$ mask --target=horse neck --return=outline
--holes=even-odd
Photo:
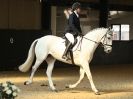
[[[96,31],[93,31],[88,33],[84,36],[85,38],[90,39],[90,41],[89,40],[84,40],[84,46],[83,46],[84,47],[84,51],[83,52],[86,57],[86,58],[90,63],[92,57],[92,58],[94,53],[98,45],[100,43],[102,38],[105,35],[106,31],[96,30]],[[95,43],[93,41],[97,42],[97,43]],[[88,45],[87,47],[86,45]],[[93,40],[91,41],[91,40]],[[97,44],[98,43],[98,44]]]
[[[100,29],[89,32],[84,36],[86,38],[94,41],[98,43],[100,43],[102,38],[106,33],[107,30],[104,28],[102,29]]]

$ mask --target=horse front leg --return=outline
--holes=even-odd
[[[85,73],[83,68],[81,67],[80,66],[80,71],[79,72],[80,76],[77,82],[71,85],[71,84],[65,87],[68,88],[73,88],[77,87],[77,85],[81,82],[84,77],[84,75]]]
[[[93,90],[96,95],[100,95],[99,91],[97,90],[93,81],[93,80],[90,69],[88,62],[83,62],[83,65],[82,65],[85,72],[90,82],[92,90]]]
[[[53,83],[51,76],[52,76],[52,72],[54,67],[55,59],[52,57],[50,57],[46,59],[46,61],[48,64],[47,71],[46,72],[48,79],[50,88],[52,91],[56,91],[57,93],[57,91]]]

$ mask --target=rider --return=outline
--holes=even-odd
[[[72,44],[74,44],[74,39],[77,38],[78,35],[82,35],[82,33],[80,25],[79,15],[81,11],[80,7],[81,9],[81,4],[77,2],[73,4],[72,7],[72,15],[71,13],[68,19],[68,25],[65,31],[65,36],[68,40],[68,44],[67,45],[64,53],[62,57],[63,59],[67,59],[67,54],[70,49]]]

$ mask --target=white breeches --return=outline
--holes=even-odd
[[[74,44],[74,36],[70,33],[66,33],[65,35],[68,40],[73,44]]]

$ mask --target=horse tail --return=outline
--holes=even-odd
[[[19,66],[19,70],[22,72],[27,72],[30,68],[34,60],[35,52],[35,47],[38,40],[35,40],[32,44],[29,50],[28,56],[26,62],[25,60],[25,64],[24,62],[23,64]]]

